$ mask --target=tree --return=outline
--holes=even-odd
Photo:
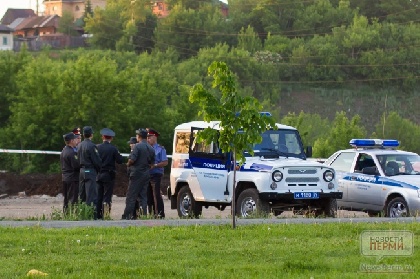
[[[373,135],[373,137],[378,138],[391,139],[395,139],[400,141],[400,149],[415,152],[420,154],[420,126],[407,119],[402,118],[398,113],[394,111],[387,116],[383,118],[381,122],[376,125],[376,131]]]
[[[254,29],[250,26],[249,25],[246,29],[242,28],[238,36],[238,48],[249,51],[250,53],[254,53],[257,51],[261,50],[262,46],[260,38],[257,35],[254,31]]]
[[[262,107],[256,99],[252,97],[243,97],[239,95],[237,91],[235,77],[224,62],[213,62],[208,69],[208,75],[213,77],[212,88],[221,92],[221,98],[216,98],[211,91],[205,89],[202,84],[196,84],[192,89],[190,95],[190,100],[192,103],[197,102],[200,108],[199,114],[203,116],[205,121],[220,120],[220,131],[208,128],[198,135],[197,140],[203,142],[210,142],[218,140],[220,149],[226,152],[232,153],[233,157],[234,168],[232,196],[232,224],[235,229],[235,196],[236,174],[236,161],[241,165],[245,162],[245,157],[243,151],[248,151],[253,155],[253,151],[250,144],[261,142],[262,139],[260,134],[275,125],[274,120],[270,117],[260,114]]]
[[[71,36],[77,35],[77,31],[75,29],[74,21],[73,17],[71,13],[67,11],[64,11],[61,18],[59,20],[58,32],[61,33]]]
[[[354,116],[351,120],[348,119],[345,112],[338,112],[335,118],[331,129],[327,136],[319,138],[315,141],[314,146],[314,151],[313,153],[314,157],[327,158],[335,152],[335,151],[347,148],[349,147],[349,141],[354,138],[363,138],[366,136],[366,132],[364,128],[360,125],[360,116],[358,115]]]
[[[186,9],[180,5],[176,5],[168,16],[159,20],[155,33],[156,43],[156,47],[161,50],[165,50],[169,48],[175,48],[180,54],[182,58],[188,58],[196,55],[201,48],[210,47],[230,39],[229,26],[220,11],[218,7],[210,4],[203,3],[199,10]]]

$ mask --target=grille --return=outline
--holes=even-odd
[[[299,183],[303,182],[304,183],[319,182],[319,178],[317,177],[289,177],[284,180],[288,183]]]
[[[288,172],[288,174],[300,174],[298,175],[305,174],[316,174],[317,172],[317,170],[315,169],[289,169]]]

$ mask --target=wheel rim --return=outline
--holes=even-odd
[[[182,198],[180,205],[179,204],[181,214],[184,216],[188,216],[191,209],[191,199],[189,195],[187,194],[185,194]]]
[[[396,202],[392,204],[391,204],[390,208],[390,212],[389,216],[394,218],[399,217],[403,217],[407,216],[407,209],[404,203],[400,202]]]
[[[256,211],[257,207],[256,203],[251,197],[247,197],[249,198],[244,199],[241,204],[241,213],[242,217],[247,217],[251,215],[252,213]]]

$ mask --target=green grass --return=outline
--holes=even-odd
[[[409,265],[417,269],[420,264],[420,257],[417,251],[419,244],[420,224],[416,223],[382,223],[328,224],[256,225],[242,226],[232,229],[230,225],[212,226],[99,228],[46,229],[38,227],[18,228],[8,228],[0,227],[0,240],[1,278],[27,278],[26,273],[33,268],[49,274],[48,278],[308,278],[418,278],[418,273],[406,274],[367,274],[359,272],[361,264],[377,264],[376,258],[360,255],[360,233],[366,230],[408,230],[414,233],[414,255],[407,257],[387,257],[381,260],[379,264],[398,265]]]

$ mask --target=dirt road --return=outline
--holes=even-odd
[[[63,202],[62,196],[52,197],[45,195],[35,195],[33,196],[13,196],[0,199],[0,219],[18,219],[22,220],[35,219],[43,219],[43,216],[49,220],[52,213],[61,211]],[[231,218],[230,207],[227,207],[223,212],[213,207],[209,207],[208,209],[203,208],[203,214],[201,218],[208,219],[224,219]],[[111,218],[114,220],[120,220],[125,207],[125,197],[118,197],[114,196],[111,214]],[[338,217],[344,218],[367,217],[367,214],[360,212],[352,212],[340,210],[338,212]],[[177,210],[170,210],[170,203],[168,199],[164,197],[166,219],[178,219]],[[284,212],[281,216],[272,218],[303,217],[301,216],[294,216],[292,212]]]

